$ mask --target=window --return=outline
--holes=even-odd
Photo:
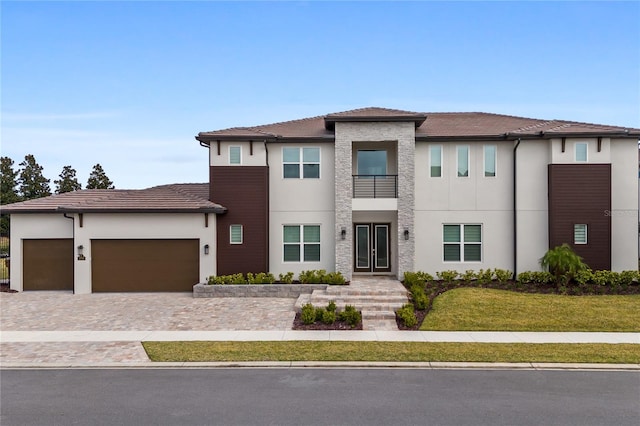
[[[442,177],[442,145],[430,145],[430,177]]]
[[[587,160],[588,144],[585,142],[575,143],[575,161],[578,162],[587,162]]]
[[[239,146],[230,146],[229,149],[229,164],[236,165],[237,165],[241,164],[241,147]]]
[[[284,262],[320,262],[320,225],[283,225]]]
[[[574,224],[574,243],[577,244],[587,244],[587,225],[585,224]]]
[[[381,176],[385,176],[387,173],[387,150],[357,150],[357,167],[358,175]]]
[[[457,177],[469,177],[469,146],[457,146]]]
[[[484,177],[496,177],[496,145],[484,145]]]
[[[283,178],[320,178],[320,148],[299,148],[285,147],[283,150]]]
[[[482,249],[482,226],[478,224],[445,224],[443,227],[443,257],[445,262],[480,262]]]
[[[243,226],[241,225],[230,225],[230,244],[242,244],[243,242]]]

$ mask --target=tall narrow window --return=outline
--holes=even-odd
[[[241,225],[230,225],[230,244],[242,244],[243,242],[243,226]]]
[[[286,147],[282,149],[283,157],[283,178],[320,178],[320,148],[314,147],[306,148],[290,147]]]
[[[460,145],[462,146],[457,146],[457,177],[469,177],[469,146],[464,146]]]
[[[237,165],[241,164],[241,147],[239,146],[230,146],[229,149],[229,164],[236,165]]]
[[[574,224],[574,243],[577,244],[587,244],[587,225],[585,224]]]
[[[496,177],[496,145],[484,145],[484,177]]]
[[[575,158],[576,162],[587,162],[588,160],[587,154],[588,152],[588,144],[584,142],[580,142],[575,144]]]
[[[430,177],[442,177],[442,145],[430,145]]]
[[[482,226],[478,224],[447,224],[443,226],[443,260],[446,262],[477,262],[481,261],[482,251]]]
[[[320,262],[320,225],[285,225],[283,228],[283,260],[286,262]]]

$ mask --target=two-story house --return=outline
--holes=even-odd
[[[367,108],[279,123],[198,133],[196,140],[209,151],[210,184],[170,185],[135,191],[81,191],[3,206],[3,212],[11,213],[11,286],[18,290],[68,287],[81,294],[96,291],[185,291],[210,275],[268,271],[275,274],[313,269],[342,272],[348,279],[355,274],[387,274],[400,277],[406,272],[501,268],[517,272],[540,269],[539,259],[550,247],[569,242],[592,269],[636,270],[638,259],[638,129],[555,120],[542,120],[484,113],[421,113],[380,108]],[[51,284],[51,274],[38,273],[40,264],[64,265],[66,277]],[[53,253],[65,259],[51,262]]]

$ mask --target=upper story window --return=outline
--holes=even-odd
[[[575,161],[578,162],[587,162],[588,160],[588,144],[585,142],[579,142],[575,144]]]
[[[442,145],[430,145],[430,177],[442,177]]]
[[[239,146],[230,146],[229,149],[229,164],[234,165],[240,165],[241,163],[241,147]]]
[[[457,177],[469,177],[469,145],[460,145],[456,147],[457,151]]]
[[[283,178],[302,178],[307,179],[320,177],[320,148],[316,147],[306,147],[302,148],[296,147],[284,147],[282,152],[283,154]]]
[[[283,225],[283,258],[284,262],[320,262],[320,225]]]
[[[484,145],[484,177],[496,177],[496,155],[497,147],[494,145]]]
[[[363,176],[385,176],[387,173],[387,150],[357,150],[357,167],[358,175]]]

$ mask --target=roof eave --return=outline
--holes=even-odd
[[[420,115],[407,115],[385,116],[361,116],[357,117],[351,116],[334,116],[328,115],[324,117],[325,125],[326,130],[335,130],[335,123],[338,122],[414,122],[416,128],[421,126],[427,118],[427,115],[422,114]]]
[[[188,208],[131,208],[86,208],[64,207],[60,207],[48,209],[36,209],[32,208],[18,209],[14,209],[9,211],[3,210],[1,214],[39,214],[63,213],[76,214],[99,213],[186,213],[209,213],[222,214],[226,213],[227,209],[221,205],[216,207],[196,208],[186,209]]]

